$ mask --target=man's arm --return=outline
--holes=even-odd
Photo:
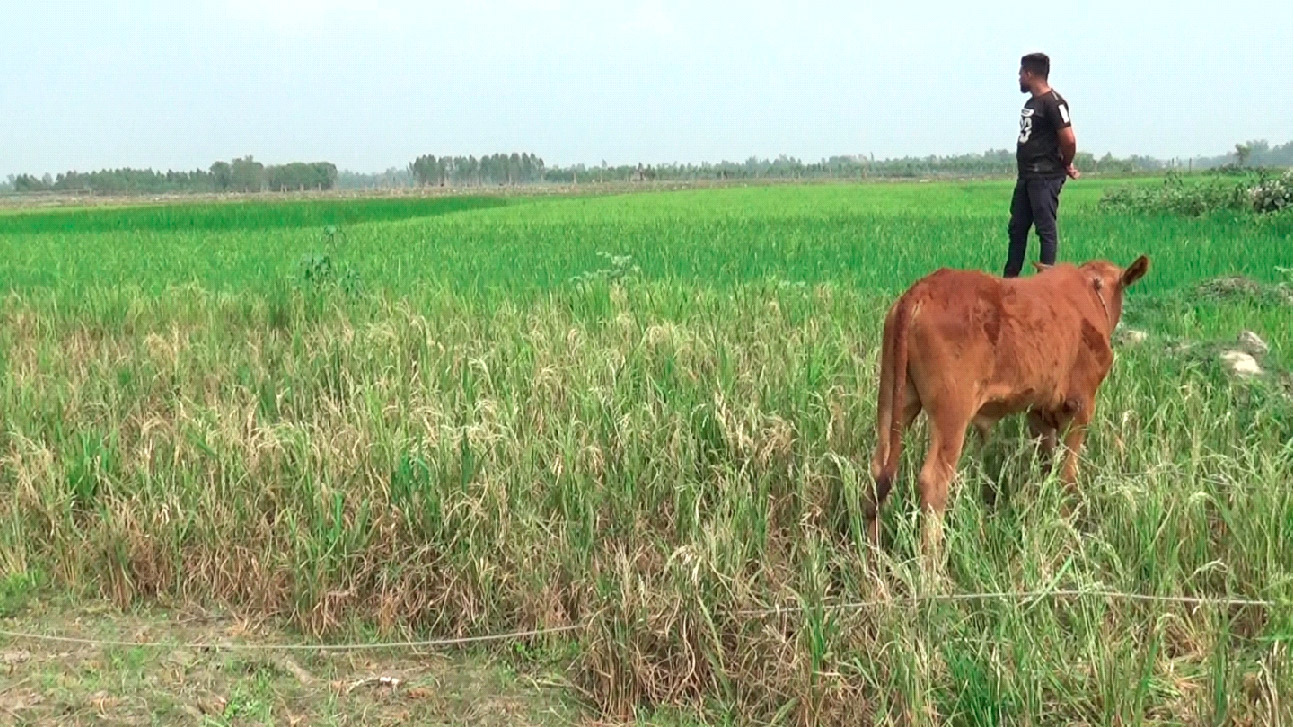
[[[1077,146],[1073,126],[1062,129],[1058,131],[1058,140],[1062,164],[1067,168],[1071,167],[1076,154]]]
[[[1076,139],[1070,119],[1069,110],[1066,103],[1060,103],[1055,106],[1051,115],[1056,128],[1061,161],[1069,177],[1076,180],[1081,175],[1073,165],[1077,148]]]
[[[1066,127],[1057,132],[1060,154],[1062,163],[1067,166],[1072,163],[1076,153],[1076,138],[1072,127]]]

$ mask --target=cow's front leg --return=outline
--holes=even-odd
[[[1081,413],[1072,419],[1064,440],[1066,450],[1065,459],[1060,478],[1071,494],[1077,494],[1077,475],[1080,452],[1084,443],[1090,418],[1090,414]],[[1089,411],[1089,407],[1085,406],[1084,411]]]
[[[1030,409],[1027,416],[1029,429],[1032,437],[1038,441],[1038,450],[1041,463],[1045,471],[1050,471],[1053,464],[1054,451],[1058,441],[1057,429],[1054,420],[1044,412],[1036,409]]]
[[[1069,431],[1065,433],[1065,465],[1060,472],[1060,480],[1069,490],[1070,494],[1078,494],[1078,456],[1083,447],[1083,440],[1087,438],[1087,425],[1092,419],[1092,408],[1096,403],[1095,398],[1084,398],[1084,400],[1066,402],[1066,409],[1071,410],[1071,416],[1069,424]]]

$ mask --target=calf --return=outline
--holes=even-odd
[[[893,484],[901,453],[903,433],[923,409],[930,423],[930,443],[918,480],[921,507],[926,516],[922,537],[928,556],[937,553],[942,535],[942,518],[968,426],[974,425],[983,437],[1002,416],[1027,411],[1031,427],[1048,455],[1056,445],[1058,430],[1066,430],[1063,441],[1068,450],[1060,478],[1071,489],[1076,479],[1079,452],[1094,409],[1095,396],[1113,361],[1110,337],[1121,316],[1124,290],[1145,275],[1150,261],[1143,255],[1125,269],[1106,261],[1093,261],[1080,265],[1039,266],[1040,274],[1024,279],[1000,279],[980,272],[941,269],[916,282],[889,310],[884,327],[877,411],[877,442],[871,466],[876,488],[867,513],[869,538],[879,544],[878,513]]]

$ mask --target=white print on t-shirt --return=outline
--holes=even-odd
[[[1024,144],[1028,142],[1032,132],[1034,109],[1024,108],[1021,113],[1020,128],[1020,134],[1018,140],[1018,144]]]
[[[1062,119],[1064,123],[1069,124],[1070,122],[1070,118],[1068,109],[1067,104],[1062,103],[1058,105],[1059,111]]]

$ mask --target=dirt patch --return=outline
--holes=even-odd
[[[1284,301],[1289,299],[1291,295],[1290,285],[1281,283],[1274,284],[1264,283],[1242,276],[1223,276],[1204,281],[1196,287],[1197,295],[1205,298],[1220,299],[1253,298],[1276,301]]]
[[[558,670],[517,670],[505,660],[486,653],[393,651],[319,652],[196,650],[184,644],[219,642],[288,643],[289,636],[262,625],[251,625],[229,616],[158,611],[124,614],[112,610],[31,608],[26,616],[0,619],[0,629],[12,632],[54,634],[111,641],[160,642],[174,646],[75,645],[0,635],[0,723],[22,725],[140,724],[213,725],[385,725],[390,724],[551,725],[579,723],[585,719]]]

